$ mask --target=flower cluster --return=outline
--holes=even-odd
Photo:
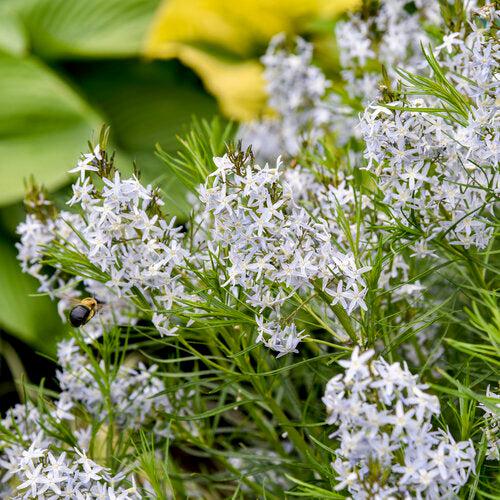
[[[486,458],[489,460],[500,460],[500,396],[494,392],[488,387],[486,394],[486,397],[491,398],[495,400],[494,406],[498,409],[496,412],[492,410],[482,403],[478,406],[484,411],[484,416],[485,422],[484,426],[487,442],[487,453]]]
[[[59,307],[61,312],[68,310],[74,298],[85,294],[95,297],[106,306],[99,316],[100,322],[93,322],[84,328],[90,338],[96,338],[102,331],[102,325],[111,325],[120,321],[127,324],[133,323],[134,304],[130,299],[132,289],[141,295],[149,307],[156,306],[154,321],[161,334],[170,335],[175,333],[177,327],[170,325],[168,317],[159,311],[171,309],[174,297],[183,297],[183,289],[179,282],[179,269],[187,255],[181,244],[182,234],[173,217],[167,224],[161,213],[162,200],[151,186],[144,187],[136,177],[124,178],[114,168],[112,161],[98,144],[92,153],[84,154],[73,171],[81,174],[73,185],[73,195],[67,204],[81,207],[81,213],[62,212],[51,218],[40,218],[40,212],[29,215],[27,220],[17,228],[22,240],[18,243],[19,256],[24,270],[39,279],[41,284],[39,291],[60,299]],[[40,259],[43,246],[57,243],[84,256],[107,278],[99,281],[92,277],[74,278],[57,269],[48,276],[44,274]],[[103,186],[98,188],[90,173],[95,173],[102,181]]]
[[[304,144],[314,144],[332,124],[332,104],[327,101],[326,92],[331,83],[325,77],[320,69],[312,65],[313,46],[298,36],[294,50],[288,49],[285,34],[279,34],[272,39],[262,60],[265,67],[264,75],[269,96],[268,103],[276,115],[259,121],[248,123],[242,127],[240,134],[244,143],[253,147],[259,159],[269,160],[281,154],[291,157],[297,154]]]
[[[103,466],[106,443],[114,443],[115,448],[130,447],[133,433],[148,432],[148,442],[154,445],[175,439],[171,419],[172,413],[189,418],[192,414],[191,393],[180,388],[174,392],[171,400],[167,395],[165,381],[156,365],[147,367],[132,356],[124,358],[119,349],[114,350],[114,358],[106,361],[92,351],[100,349],[95,340],[91,345],[83,336],[74,336],[69,340],[61,341],[58,346],[58,360],[60,368],[56,375],[61,390],[55,398],[39,399],[38,408],[30,401],[10,409],[0,424],[0,494],[4,494],[11,498],[68,498],[139,499],[150,493],[150,484],[142,480],[136,487],[137,464],[129,461],[114,465],[113,471]],[[176,428],[196,436],[199,428],[192,422],[183,422]],[[163,456],[160,450],[156,453],[159,459]],[[108,449],[107,461],[111,459]]]
[[[23,405],[19,404],[9,410],[0,424],[3,434],[0,443],[2,450],[0,461],[1,480],[0,495],[4,498],[18,499],[39,498],[61,499],[94,498],[130,500],[141,498],[131,479],[124,472],[114,475],[106,468],[89,459],[83,445],[71,446],[43,431],[41,425],[43,419],[38,409],[31,404]]]
[[[377,174],[385,202],[394,207],[394,216],[406,225],[419,224],[425,233],[424,244],[439,235],[444,235],[451,244],[466,247],[486,248],[493,230],[484,216],[488,207],[493,208],[492,197],[498,197],[500,184],[498,144],[500,140],[496,104],[498,89],[498,71],[499,43],[488,30],[471,23],[460,32],[450,34],[429,58],[435,58],[434,77],[439,83],[433,92],[431,82],[427,96],[415,97],[410,86],[408,95],[401,101],[392,102],[390,108],[374,104],[365,111],[360,126],[366,144],[365,153],[369,169]],[[414,250],[420,255],[427,255],[426,245]]]
[[[312,292],[316,287],[330,293],[333,303],[340,302],[349,314],[358,307],[366,308],[363,300],[366,290],[362,275],[368,268],[357,266],[353,254],[333,241],[328,222],[318,215],[313,216],[302,206],[295,202],[293,190],[284,177],[281,162],[274,167],[267,165],[260,167],[249,160],[238,164],[226,156],[215,159],[217,169],[199,191],[205,219],[210,221],[207,238],[211,252],[225,263],[225,284],[233,288],[235,294],[241,293],[241,298],[258,311],[257,321],[259,333],[258,340],[282,354],[296,351],[296,347],[301,338],[301,333],[291,321],[292,314],[286,308],[286,301],[298,293]]]
[[[370,361],[374,354],[371,350],[361,353],[355,347],[350,360],[339,361],[345,372],[335,376],[328,382],[323,400],[328,412],[327,422],[337,428],[330,436],[338,440],[333,467],[338,479],[337,490],[347,489],[354,499],[389,498],[447,498],[458,492],[473,470],[475,453],[472,442],[456,442],[449,432],[434,429],[430,419],[440,413],[439,400],[425,391],[427,386],[420,384],[415,376],[399,363],[389,364],[382,358]]]
[[[321,210],[304,197],[297,196],[286,178],[280,160],[275,168],[257,166],[251,158],[239,159],[233,155],[213,159],[219,167],[198,190],[200,203],[196,219],[202,222],[203,238],[198,228],[191,227],[187,245],[183,245],[183,235],[173,219],[167,224],[159,209],[161,203],[152,189],[143,187],[137,178],[123,179],[107,158],[105,151],[98,146],[91,154],[84,155],[75,170],[81,174],[73,186],[71,205],[80,204],[81,214],[62,212],[50,218],[40,218],[40,212],[31,214],[20,227],[19,257],[25,269],[41,281],[40,290],[59,298],[61,312],[68,309],[72,299],[84,292],[106,303],[98,320],[85,327],[87,338],[92,339],[101,334],[103,326],[119,322],[130,324],[136,321],[137,311],[134,300],[138,295],[152,311],[152,321],[161,335],[173,335],[178,327],[170,324],[169,310],[184,299],[197,300],[186,293],[183,279],[190,279],[191,289],[196,288],[196,276],[189,270],[192,263],[209,263],[214,254],[228,265],[219,277],[222,286],[229,286],[237,297],[257,312],[258,340],[281,354],[294,352],[303,335],[297,328],[287,302],[297,294],[311,293],[316,287],[330,295],[333,305],[340,303],[350,315],[357,307],[366,308],[363,298],[366,292],[362,275],[369,268],[360,266],[347,248],[336,220],[337,203],[349,203],[354,197],[343,185],[332,191],[322,186],[318,197],[330,199]],[[74,278],[56,267],[49,277],[40,263],[42,252],[50,244],[63,246],[86,258],[106,279]],[[97,173],[104,185],[98,190],[88,171]],[[185,248],[196,240],[196,248]],[[312,180],[306,188],[316,189]]]
[[[355,189],[353,176],[349,174],[347,168],[332,172],[328,172],[318,167],[313,171],[297,166],[293,169],[286,170],[283,175],[285,180],[290,187],[295,201],[308,208],[315,217],[321,217],[326,223],[333,240],[344,248],[349,248],[352,241],[357,241],[355,249],[365,262],[371,262],[380,245],[380,234],[373,230],[371,226],[380,226],[387,222],[385,215],[376,208],[371,197]],[[392,300],[396,301],[416,295],[423,289],[418,279],[411,284],[405,284],[409,279],[409,266],[401,255],[395,255],[381,271],[378,286],[382,289],[390,289],[396,282],[400,286],[394,290]],[[342,298],[341,289],[329,290],[330,295],[337,297],[345,308],[347,304]],[[339,223],[339,213],[341,213],[347,227]]]
[[[396,67],[402,65],[412,71],[418,71],[422,66],[423,59],[421,51],[421,44],[427,45],[430,40],[424,28],[427,23],[437,24],[440,19],[438,3],[432,0],[420,0],[412,9],[406,0],[386,0],[378,6],[366,6],[362,11],[351,14],[348,20],[339,22],[335,28],[345,89],[350,99],[357,99],[366,105],[380,95],[381,87],[380,65],[384,66],[389,76],[394,77]]]
[[[438,3],[432,0],[421,0],[411,7],[405,0],[386,0],[377,7],[368,3],[363,9],[368,12],[352,13],[347,20],[337,22],[335,30],[341,65],[341,90],[334,90],[331,83],[319,68],[313,65],[313,45],[298,36],[295,41],[295,47],[291,47],[283,34],[275,35],[262,59],[268,95],[268,105],[274,113],[270,116],[244,125],[240,131],[244,144],[251,145],[259,158],[269,160],[279,155],[294,157],[305,144],[315,148],[317,141],[329,133],[333,133],[340,144],[345,144],[352,138],[360,139],[360,132],[357,128],[359,111],[383,93],[385,84],[380,69],[383,65],[390,77],[396,76],[395,67],[401,65],[414,71],[420,70],[425,64],[420,45],[429,43],[430,39],[424,28],[427,23],[438,23],[440,19]]]
[[[157,365],[147,367],[140,361],[135,368],[123,364],[117,367],[108,367],[109,377],[102,360],[94,367],[74,338],[58,344],[58,361],[61,368],[56,374],[61,390],[56,403],[56,418],[66,420],[75,420],[74,411],[81,407],[96,420],[103,421],[109,418],[110,405],[113,409],[116,425],[125,430],[154,427],[155,435],[164,436],[168,434],[167,424],[162,417],[162,413],[172,413],[172,405],[166,395],[159,395],[165,388],[163,382],[157,375]],[[102,384],[107,384],[109,395],[106,402],[102,395]]]

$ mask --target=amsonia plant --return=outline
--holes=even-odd
[[[392,1],[363,3],[361,10],[337,25],[342,84],[333,84],[313,62],[313,47],[305,40],[276,35],[263,59],[273,115],[234,130],[217,122],[196,122],[175,156],[158,151],[167,166],[190,190],[191,215],[181,225],[170,215],[169,201],[157,187],[142,184],[139,173],[122,175],[108,149],[105,129],[71,171],[77,175],[66,209],[55,206],[34,182],[26,198],[27,218],[19,227],[19,259],[24,271],[40,280],[40,291],[57,301],[63,322],[77,301],[93,296],[99,305],[58,347],[58,392],[26,386],[26,401],[11,409],[0,423],[0,468],[3,495],[10,498],[311,498],[396,499],[494,498],[498,490],[499,428],[498,374],[500,333],[498,243],[499,164],[497,11],[493,5]]]

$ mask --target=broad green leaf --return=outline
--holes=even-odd
[[[32,51],[45,59],[58,59],[72,57],[127,57],[138,54],[141,50],[143,38],[160,0],[22,0],[14,6],[28,33]]]
[[[0,205],[6,205],[22,198],[24,194],[24,180],[33,174],[38,181],[50,189],[58,188],[68,182],[69,177],[66,171],[72,166],[94,130],[98,129],[102,119],[78,95],[72,88],[43,64],[31,58],[19,58],[6,54],[0,54]]]
[[[0,52],[5,52],[14,55],[24,55],[26,52],[28,43],[26,30],[18,16],[11,9],[8,4],[0,4]]]
[[[31,297],[36,291],[38,286],[36,280],[22,273],[13,243],[4,239],[0,239],[0,294],[0,327],[19,338],[33,347],[47,353],[54,352],[55,344],[63,330],[63,326],[57,314],[55,305],[46,297]]]

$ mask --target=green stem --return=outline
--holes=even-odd
[[[335,315],[350,338],[354,343],[358,343],[358,339],[355,331],[351,323],[349,316],[343,307],[339,303],[334,305],[330,305],[331,309]],[[318,294],[326,303],[330,303],[331,299],[322,289],[316,288]]]
[[[305,459],[313,465],[314,469],[317,469],[318,465],[317,461],[312,456],[308,445],[301,435],[296,429],[295,427],[289,420],[281,408],[272,397],[261,394],[265,398],[265,402],[276,417],[280,426],[284,428],[288,434],[288,436],[296,448],[303,457]]]
[[[336,304],[331,306],[334,313],[341,324],[350,338],[354,343],[358,343],[358,339],[355,331],[352,325],[348,315],[344,308],[340,304]]]

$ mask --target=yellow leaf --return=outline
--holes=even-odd
[[[300,33],[302,27],[311,20],[331,17],[358,4],[358,0],[164,0],[155,16],[145,47],[145,54],[150,57],[161,58],[178,58],[198,73],[209,91],[217,97],[223,111],[232,118],[246,120],[253,118],[261,111],[265,102],[265,92],[261,66],[258,60],[273,35],[280,32]]]

